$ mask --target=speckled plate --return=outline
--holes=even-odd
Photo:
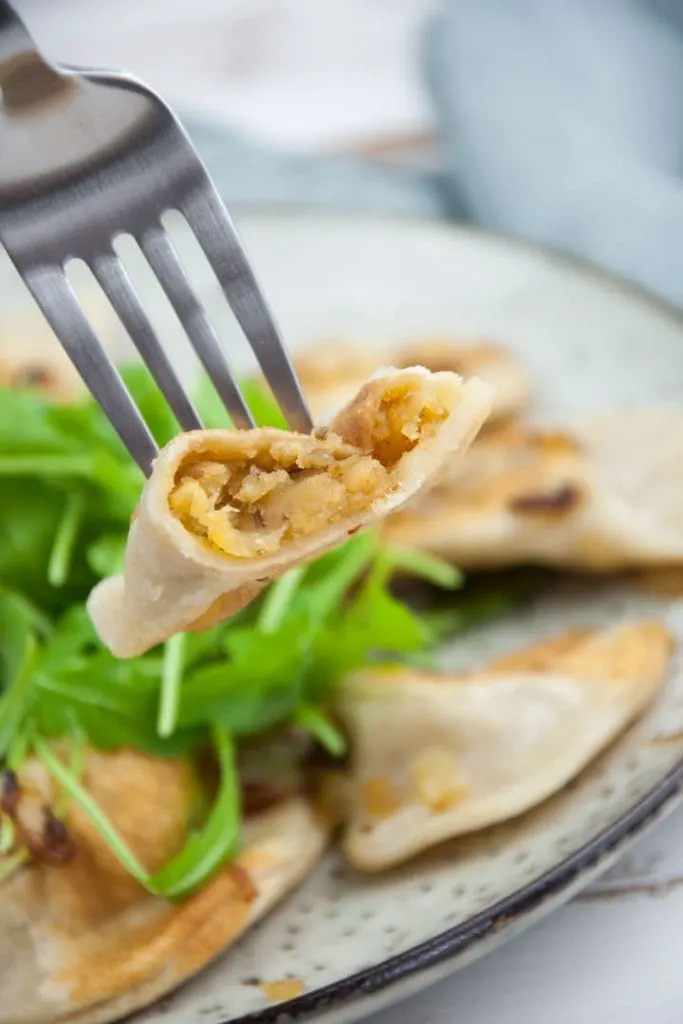
[[[637,837],[680,802],[683,779],[683,664],[676,658],[663,697],[644,719],[557,797],[511,823],[451,843],[404,868],[375,879],[355,874],[333,850],[298,892],[197,979],[136,1018],[138,1024],[221,1024],[308,1021],[347,1022],[403,997],[493,949],[545,915],[606,869]],[[683,318],[627,285],[556,256],[466,230],[425,223],[361,218],[251,213],[237,220],[288,338],[294,346],[336,336],[356,336],[368,341],[426,335],[488,335],[514,348],[540,383],[539,409],[558,419],[627,402],[683,404]],[[573,625],[611,623],[632,615],[659,614],[683,640],[683,601],[664,599],[622,586],[571,583],[526,611],[467,635],[443,653],[446,665],[475,665],[491,654]],[[200,257],[181,239],[199,289],[237,347],[239,336]],[[186,358],[175,321],[148,276],[144,284],[157,322]],[[260,982],[299,979],[304,993],[286,1003],[268,1004]],[[0,296],[19,295],[0,267]]]

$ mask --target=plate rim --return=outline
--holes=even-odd
[[[501,938],[511,923],[530,916],[546,901],[581,888],[613,860],[622,848],[671,812],[683,801],[683,756],[663,778],[625,812],[578,849],[528,883],[479,912],[400,953],[387,957],[374,965],[296,997],[235,1018],[221,1017],[218,1024],[293,1024],[368,998],[396,985],[409,976],[419,975],[452,959],[456,970],[458,955],[500,932]],[[352,222],[359,224],[389,224],[428,228],[436,234],[468,236],[491,241],[511,252],[548,258],[560,267],[582,274],[635,299],[674,322],[683,331],[683,311],[672,302],[627,277],[559,247],[489,230],[475,224],[446,221],[425,216],[380,211],[373,213],[336,208],[330,209],[304,204],[239,203],[231,211],[240,235],[250,219],[273,220],[289,218],[309,221]]]
[[[671,319],[683,332],[683,308],[650,288],[617,271],[601,265],[586,257],[553,244],[494,230],[474,223],[450,220],[434,216],[386,211],[368,212],[342,208],[330,208],[303,203],[284,203],[240,202],[231,206],[230,214],[240,235],[248,219],[283,218],[295,218],[308,221],[325,220],[332,222],[351,221],[357,223],[406,225],[414,227],[426,227],[440,235],[458,235],[493,241],[502,247],[522,254],[548,257],[561,267],[579,272],[604,284],[612,286]]]

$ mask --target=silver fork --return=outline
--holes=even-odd
[[[73,258],[88,264],[167,400],[182,429],[201,428],[200,418],[163,348],[113,245],[118,236],[129,235],[136,240],[172,305],[192,345],[237,427],[254,425],[219,338],[190,283],[160,218],[168,211],[180,211],[199,242],[291,428],[308,432],[312,423],[288,354],[233,224],[193,146],[169,108],[150,89],[126,74],[48,64],[41,56],[27,30],[6,0],[0,0],[0,240],[74,365],[143,472],[148,475],[158,448],[143,418],[96,335],[67,278],[64,267]]]

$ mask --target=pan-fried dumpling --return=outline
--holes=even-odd
[[[57,402],[70,401],[85,393],[81,378],[45,320],[36,310],[31,313],[8,313],[0,318],[0,385],[11,389],[30,388]],[[91,322],[105,348],[110,348],[113,330],[112,313],[105,304],[91,300],[86,305],[86,311]]]
[[[36,862],[16,870],[0,884],[0,972],[3,988],[0,1024],[100,1024],[132,1013],[199,972],[308,873],[326,846],[326,828],[302,796],[295,796],[245,822],[240,855],[181,906],[150,895],[120,866],[81,811],[72,805],[67,814],[67,829],[77,851],[73,859],[57,868]],[[160,761],[127,750],[111,754],[88,753],[83,782],[148,871],[159,868],[182,846],[189,824],[193,781],[185,762]],[[54,790],[40,763],[27,762],[21,783],[53,799]]]
[[[531,384],[528,376],[514,356],[500,345],[487,342],[466,343],[444,340],[426,340],[403,347],[394,347],[384,350],[358,344],[330,342],[303,354],[296,359],[296,368],[315,419],[323,421],[350,400],[360,387],[382,364],[400,367],[423,366],[433,372],[450,371],[467,378],[475,376],[495,387],[491,416],[495,420],[516,416],[528,405],[531,395]]]
[[[637,409],[604,414],[590,419],[567,434],[532,431],[514,425],[486,431],[461,461],[451,467],[448,480],[416,505],[392,518],[387,525],[387,536],[394,541],[421,547],[450,559],[465,570],[537,563],[593,571],[609,571],[676,563],[683,561],[683,487],[680,482],[680,468],[683,463],[683,414],[667,409]]]
[[[369,346],[364,347],[342,342],[331,341],[319,345],[314,348],[295,357],[294,364],[313,419],[317,422],[325,422],[353,398],[365,381],[372,377],[383,364],[390,365],[393,361]]]
[[[490,386],[475,379],[465,382],[452,373],[432,373],[420,368],[386,372],[368,382],[328,427],[306,436],[273,429],[196,431],[176,437],[160,454],[144,490],[128,539],[124,574],[99,583],[89,598],[89,611],[102,640],[118,657],[136,656],[180,630],[206,628],[247,604],[271,579],[343,542],[348,535],[396,510],[443,471],[445,464],[468,446],[490,410]]]
[[[536,645],[470,674],[440,676],[413,669],[367,670],[345,683],[336,707],[350,737],[352,750],[352,796],[343,847],[354,867],[378,872],[446,839],[483,828],[522,813],[558,791],[637,717],[656,695],[663,682],[673,640],[659,623],[643,621],[606,630],[570,633]]]
[[[399,366],[422,365],[434,372],[439,371],[452,371],[466,378],[474,376],[491,384],[495,389],[491,420],[496,421],[504,420],[517,416],[527,408],[532,396],[532,387],[530,377],[513,354],[502,346],[492,342],[455,343],[444,340],[426,340],[402,349],[397,353],[395,364]]]

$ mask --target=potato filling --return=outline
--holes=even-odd
[[[240,559],[274,554],[285,540],[299,539],[365,510],[392,486],[391,471],[400,458],[417,444],[427,428],[444,420],[449,413],[422,380],[408,378],[388,387],[385,381],[371,382],[342,414],[346,422],[333,425],[345,438],[323,431],[310,436],[282,434],[272,441],[272,435],[264,440],[256,435],[236,435],[230,449],[209,451],[187,459],[178,470],[168,504],[187,530],[221,552]]]
[[[334,424],[346,441],[365,451],[371,451],[386,468],[392,467],[427,435],[433,432],[448,416],[448,411],[439,395],[438,384],[417,374],[397,376],[391,384],[383,379],[372,380],[363,387],[352,403],[344,409]]]

